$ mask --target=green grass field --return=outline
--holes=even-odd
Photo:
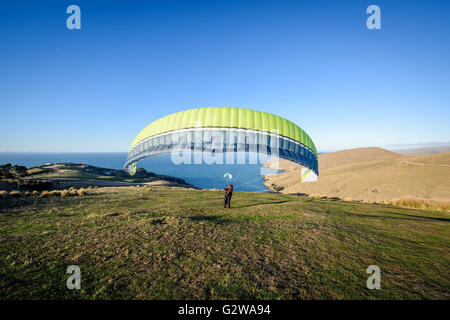
[[[234,193],[231,209],[223,209],[223,192],[165,188],[116,187],[91,189],[85,197],[25,198],[0,200],[0,299],[312,299],[450,299],[450,213],[398,208],[393,206],[317,199],[269,193]],[[81,269],[81,290],[67,290],[66,285],[66,267],[77,264]],[[381,290],[366,289],[366,267],[374,264],[381,268]]]

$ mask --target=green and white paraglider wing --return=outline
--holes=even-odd
[[[303,167],[301,173],[301,181],[304,182],[314,182],[318,180],[318,175],[313,171],[312,170],[305,167]]]
[[[302,181],[316,181],[318,176],[318,161],[316,148],[310,137],[299,127],[289,120],[269,113],[240,108],[218,107],[209,107],[183,111],[166,116],[151,123],[138,134],[131,144],[124,169],[133,175],[136,171],[136,162],[147,157],[174,152],[209,152],[214,153],[241,152],[250,152],[263,153],[292,161],[301,165],[310,172],[301,177]]]

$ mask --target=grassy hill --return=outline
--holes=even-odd
[[[282,193],[301,193],[314,194],[368,201],[383,201],[403,197],[444,200],[450,200],[450,153],[421,156],[406,156],[379,148],[360,148],[324,154],[319,154],[319,181],[314,183],[301,183],[300,178],[301,166],[283,159],[279,160],[280,166],[286,172],[279,174],[266,176],[266,186],[276,185],[283,188]]]
[[[59,163],[39,166],[27,169],[26,167],[16,166],[12,166],[8,164],[0,166],[0,189],[12,190],[19,189],[26,189],[27,183],[31,184],[28,190],[41,181],[46,181],[50,188],[55,189],[59,189],[71,187],[108,186],[127,186],[139,184],[153,186],[181,186],[191,188],[192,186],[188,184],[183,180],[178,178],[149,172],[142,168],[138,168],[136,173],[132,176],[124,171],[115,169],[103,168],[85,164],[67,163]]]
[[[9,198],[0,202],[0,299],[248,299],[449,299],[450,233],[450,213],[398,208],[393,206],[329,200],[270,193],[234,193],[231,209],[223,209],[223,192],[176,188],[116,187],[87,190],[87,196],[42,198],[36,197]],[[80,266],[82,277],[81,290],[67,290],[66,285],[66,267],[74,264]],[[366,268],[374,264],[381,268],[381,290],[368,290]]]

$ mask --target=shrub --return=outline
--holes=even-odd
[[[15,175],[21,177],[26,176],[27,174],[27,168],[24,166],[15,166],[9,171]]]
[[[88,187],[89,191],[90,190],[94,188],[91,186]]]
[[[285,188],[280,186],[279,186],[273,183],[271,185],[272,189],[276,192],[279,192],[283,190]]]
[[[32,195],[32,193],[28,191],[27,190],[24,194],[24,196],[26,196],[27,197]]]
[[[35,190],[32,192],[33,197],[34,196],[38,196],[39,194],[39,192]]]
[[[22,192],[15,190],[14,190],[9,193],[9,197],[14,198],[18,198],[22,197],[23,193],[22,195]]]
[[[276,186],[272,188],[277,192],[279,192],[283,190],[285,188],[280,186]]]
[[[86,193],[84,189],[82,188],[81,188],[75,192],[79,195],[77,196],[82,196],[86,195]]]
[[[68,190],[64,190],[61,192],[61,196],[64,197],[70,196],[70,192]]]

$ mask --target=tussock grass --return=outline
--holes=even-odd
[[[61,196],[61,191],[59,190],[53,190],[49,192],[49,196],[56,197]]]
[[[22,192],[21,192],[17,190],[11,190],[13,191],[9,192],[9,197],[12,198],[19,198],[23,196]]]
[[[45,190],[41,192],[40,196],[41,198],[45,198],[50,196],[50,193],[47,191]]]
[[[432,199],[427,199],[412,197],[400,197],[402,198],[391,199],[393,200],[384,201],[384,203],[404,207],[422,209],[434,210],[445,211],[450,211],[450,201],[446,200]]]

